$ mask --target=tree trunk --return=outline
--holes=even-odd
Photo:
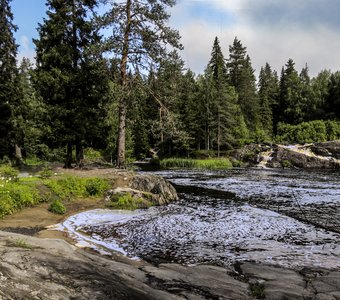
[[[117,151],[117,168],[125,168],[125,159],[126,141],[125,143],[126,135],[126,125],[127,103],[127,66],[129,50],[129,37],[131,30],[131,0],[127,0],[126,5],[126,18],[127,22],[124,34],[124,38],[123,45],[122,55],[120,67],[121,81],[120,83],[122,88],[122,95],[119,102],[119,123],[118,128]]]
[[[82,144],[79,142],[77,142],[76,145],[76,165],[78,168],[82,168],[84,165],[84,153]]]
[[[72,144],[73,143],[69,142],[67,144],[67,152],[65,162],[64,168],[71,168],[72,166]]]

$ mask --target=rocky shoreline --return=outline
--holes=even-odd
[[[285,145],[275,144],[271,145],[265,144],[252,144],[235,151],[233,155],[236,159],[241,161],[247,165],[252,167],[285,168],[314,169],[333,169],[337,170],[340,169],[340,140],[331,141],[322,143],[313,143],[302,145]]]
[[[208,265],[200,265],[188,266],[171,263],[151,264],[144,261],[131,260],[121,255],[103,256],[89,249],[81,249],[71,244],[61,232],[53,235],[50,230],[37,232],[48,224],[50,215],[39,216],[39,207],[29,209],[29,215],[22,212],[17,216],[10,217],[1,224],[2,229],[15,231],[15,224],[20,224],[16,231],[24,234],[0,231],[0,299],[8,300],[21,299],[160,299],[295,299],[340,299],[340,270],[329,270],[321,268],[310,268],[288,269],[280,267],[249,262],[237,263],[226,268]],[[132,187],[156,194],[162,191],[167,194],[170,190],[166,184],[155,188],[150,179],[142,178],[131,180],[130,175],[120,174],[116,184],[125,188],[132,183]],[[74,204],[74,212],[86,209],[92,209],[93,205],[101,206],[103,202],[94,203]],[[25,218],[31,218],[35,215],[35,221],[25,222]],[[160,202],[165,200],[160,196]]]
[[[340,270],[308,269],[292,270],[247,262],[232,266],[228,269],[209,265],[185,266],[174,264],[162,264],[155,266],[142,262],[115,260],[79,249],[62,240],[54,239],[42,239],[5,232],[0,232],[0,299],[135,299],[274,299],[340,299]]]

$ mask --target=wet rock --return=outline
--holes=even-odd
[[[321,143],[315,143],[314,148],[314,150],[327,154],[327,153],[331,156],[336,159],[340,159],[340,140],[334,140],[336,141],[332,141]],[[328,156],[328,155],[327,155],[319,154],[317,155]]]
[[[276,167],[280,166],[283,167],[292,167],[308,169],[340,169],[340,162],[339,162],[332,158],[328,159],[322,157],[310,155],[307,151],[306,153],[302,147],[297,150],[283,147],[278,147],[276,151],[274,151],[272,160],[268,164],[269,167]]]
[[[153,199],[157,201],[159,205],[163,205],[178,200],[178,196],[175,189],[167,180],[162,177],[154,175],[136,175],[130,180],[129,187],[135,190],[139,190],[145,192],[153,194]]]

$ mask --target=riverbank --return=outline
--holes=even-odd
[[[25,235],[0,231],[0,299],[163,299],[259,299],[263,298],[270,299],[340,299],[340,271],[314,267],[289,269],[260,263],[238,262],[226,267],[213,266],[205,264],[189,266],[172,263],[161,263],[157,265],[140,260],[131,260],[121,255],[103,256],[88,249],[81,249],[74,246],[65,233],[56,231],[38,231],[43,227],[58,223],[65,218],[78,212],[100,207],[104,204],[103,200],[88,198],[67,203],[69,212],[64,216],[54,215],[47,211],[43,204],[34,208],[28,208],[6,218],[0,222],[1,228],[19,228]],[[88,173],[84,171],[70,170],[74,175],[89,176],[117,176],[116,184],[122,187],[126,186],[130,174],[105,170],[93,170]]]

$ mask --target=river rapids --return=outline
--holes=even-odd
[[[92,247],[107,254],[111,251],[118,251],[132,258],[143,259],[156,264],[164,262],[174,262],[189,265],[205,263],[222,266],[230,265],[242,261],[262,262],[292,268],[309,266],[336,269],[340,269],[340,174],[334,172],[256,169],[234,169],[225,171],[167,171],[155,173],[166,178],[174,184],[180,196],[180,200],[169,205],[131,212],[112,210],[96,210],[80,213],[69,218],[58,226],[61,230],[65,230],[83,246]]]

